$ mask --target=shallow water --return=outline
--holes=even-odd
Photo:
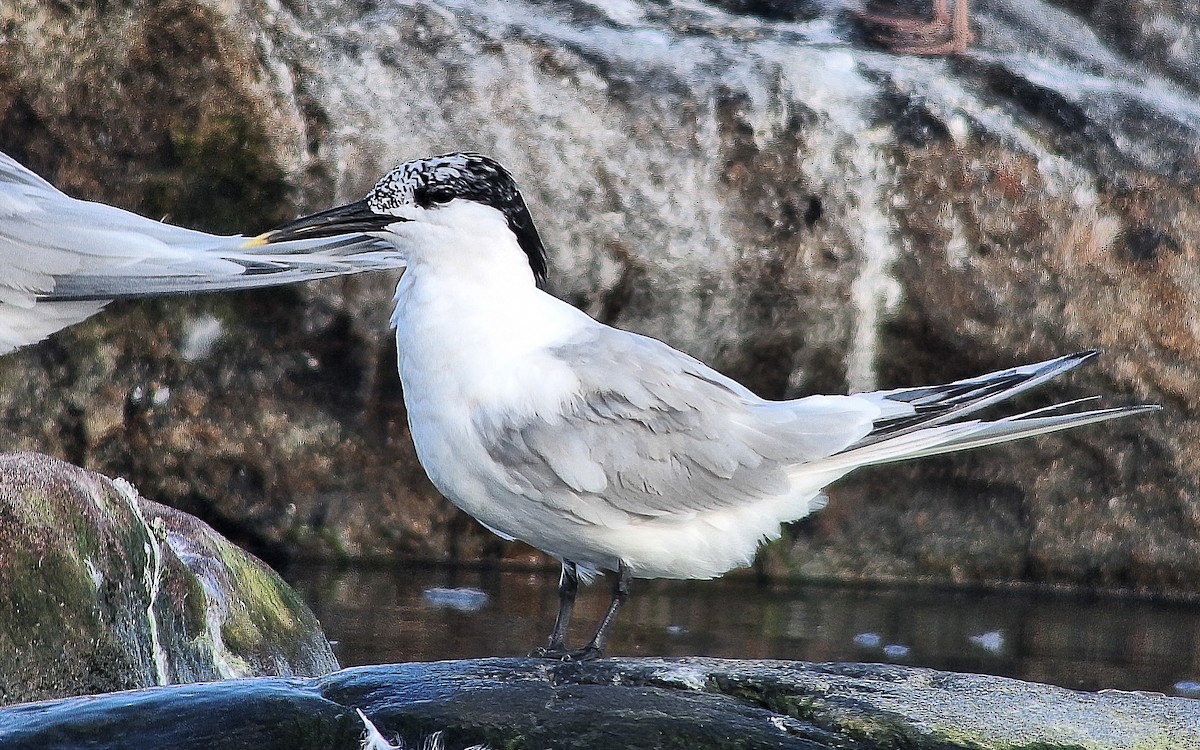
[[[950,670],[1004,675],[1080,689],[1148,690],[1200,698],[1200,604],[1164,602],[1122,597],[901,588],[869,588],[820,585],[761,585],[744,575],[713,582],[635,581],[633,596],[616,624],[610,655],[706,656],[834,661],[892,662]],[[337,568],[297,565],[285,573],[316,612],[343,665],[522,655],[545,640],[555,613],[557,573],[439,566],[366,567]],[[607,604],[608,585],[600,583],[581,590],[574,641],[585,641]]]

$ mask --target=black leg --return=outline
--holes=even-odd
[[[622,561],[619,565],[618,573],[614,584],[612,598],[609,607],[592,640],[584,650],[586,652],[594,652],[592,656],[584,658],[597,658],[603,651],[609,637],[610,631],[618,613],[630,594],[631,572],[627,565]]]
[[[554,627],[549,639],[548,650],[564,650],[566,637],[572,615],[578,588],[578,575],[575,563],[563,560],[558,591],[560,606]]]
[[[546,647],[537,647],[529,656],[548,658],[566,658],[569,653],[565,646],[565,640],[572,615],[578,588],[578,575],[576,564],[568,560],[563,560],[558,589],[560,604],[554,627],[550,636]]]
[[[602,653],[618,613],[630,593],[631,572],[624,562],[620,562],[613,588],[612,600],[606,613],[589,644],[582,649],[568,650],[565,645],[566,632],[570,621],[578,586],[578,576],[575,563],[563,560],[563,571],[559,586],[560,610],[547,646],[534,649],[529,656],[567,661],[582,661],[598,658]]]

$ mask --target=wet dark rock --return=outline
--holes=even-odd
[[[778,576],[874,580],[1035,581],[1191,593],[1200,574],[1200,263],[1200,20],[1194,3],[1020,0],[972,8],[978,43],[955,60],[899,57],[867,47],[841,3],[506,2],[60,3],[14,0],[0,10],[0,145],[73,193],[209,228],[259,230],[290,214],[358,196],[397,160],[466,147],[494,154],[518,176],[552,254],[552,291],[612,323],[662,338],[772,397],[936,382],[1095,346],[1105,351],[1099,362],[1025,405],[1103,392],[1113,402],[1160,401],[1164,414],[966,456],[865,472],[832,489],[829,510],[794,530],[765,556],[762,569]],[[433,492],[411,452],[387,326],[394,277],[334,281],[290,291],[123,305],[0,363],[0,439],[120,476],[267,556],[478,558],[498,547]]]
[[[260,675],[322,675],[339,667],[314,617],[289,587],[263,563],[236,548],[195,518],[140,497],[132,486],[36,453],[0,453],[0,646],[0,700],[2,704],[169,684]]]
[[[28,705],[0,711],[0,741],[7,750],[79,744],[85,737],[90,748],[286,748],[359,749],[367,727],[358,710],[384,738],[403,740],[409,748],[438,731],[449,750],[484,742],[495,748],[569,748],[576,750],[623,748],[795,748],[799,750],[972,749],[1027,747],[1096,750],[1143,747],[1183,750],[1200,741],[1200,701],[1134,693],[1084,693],[1008,679],[885,665],[736,661],[697,659],[625,659],[576,664],[500,659],[364,667],[344,670],[317,680],[249,679]]]

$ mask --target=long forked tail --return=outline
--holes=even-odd
[[[858,395],[878,403],[884,412],[869,435],[822,462],[822,468],[851,468],[931,456],[1016,440],[1080,426],[1160,410],[1159,405],[1141,405],[1079,411],[1063,411],[1098,397],[1075,400],[990,421],[965,418],[984,408],[1022,393],[1062,374],[1097,356],[1097,351],[1086,351],[1033,364],[1000,371],[943,385],[881,391]]]

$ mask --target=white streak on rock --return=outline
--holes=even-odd
[[[155,608],[160,591],[164,572],[164,561],[159,536],[163,531],[160,524],[148,522],[140,509],[138,492],[128,481],[118,478],[113,481],[113,485],[126,500],[145,532],[146,538],[143,545],[147,560],[147,567],[142,571],[143,583],[148,596],[148,604],[146,613],[155,684],[166,685],[171,683],[169,657],[162,645],[157,614]]]

